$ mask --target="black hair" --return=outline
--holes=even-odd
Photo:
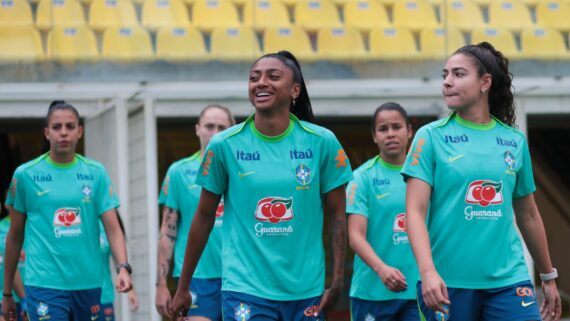
[[[77,110],[75,107],[63,100],[54,100],[49,105],[47,114],[45,120],[45,127],[49,127],[49,120],[54,111],[59,110],[69,110],[73,112],[76,116],[80,125],[82,125],[81,119]],[[40,148],[40,154],[44,154],[48,152],[51,148],[50,143],[44,136],[43,139],[42,144]]]
[[[81,119],[77,110],[75,107],[63,100],[55,100],[50,103],[48,110],[45,120],[45,125],[47,128],[49,121],[49,120],[54,111],[59,110],[69,110],[73,112],[76,116],[78,120],[78,122],[81,122]]]
[[[260,60],[266,58],[274,58],[279,60],[288,68],[293,72],[293,81],[301,86],[300,95],[294,100],[292,99],[290,106],[290,112],[294,114],[299,119],[311,122],[315,122],[315,121],[310,100],[299,62],[291,52],[283,50],[278,52],[266,54],[257,59],[254,65]]]
[[[223,106],[218,104],[209,104],[201,110],[201,111],[198,118],[199,123],[206,112],[207,111],[214,108],[222,110],[227,115],[228,119],[229,122],[231,126],[235,125],[236,121],[234,116],[228,107]]]
[[[516,120],[514,98],[514,94],[512,88],[512,75],[508,70],[509,61],[501,52],[497,50],[488,42],[482,42],[475,45],[467,45],[458,49],[453,55],[461,53],[471,57],[477,67],[480,78],[487,73],[491,75],[492,81],[489,91],[489,107],[491,115],[510,126],[514,127]]]
[[[408,115],[406,111],[400,104],[393,102],[387,102],[377,107],[373,115],[371,126],[371,129],[374,134],[376,127],[376,119],[379,113],[383,111],[395,111],[399,112],[404,119],[406,123],[407,126],[411,125]]]

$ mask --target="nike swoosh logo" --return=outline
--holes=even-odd
[[[52,190],[46,190],[42,191],[37,191],[37,196],[42,196],[50,192]]]
[[[385,193],[377,195],[377,199],[382,199],[390,195],[392,193],[388,192],[386,193]]]
[[[527,307],[537,302],[533,301],[529,302],[521,301],[521,305],[526,308]]]
[[[244,173],[238,172],[238,174],[241,178],[242,177],[248,176],[253,174],[257,171],[251,171],[249,172]]]
[[[460,154],[462,155],[458,155],[453,157],[450,156],[448,159],[448,160],[450,163],[455,161],[465,156],[464,154]]]

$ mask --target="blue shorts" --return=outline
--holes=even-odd
[[[101,292],[101,288],[73,291],[52,289],[30,286],[26,286],[26,300],[28,316],[30,321],[74,321],[95,320],[99,318]]]
[[[106,304],[101,303],[100,316],[98,321],[115,321],[115,314],[114,307],[113,303],[104,303]]]
[[[192,304],[188,312],[187,316],[198,316],[205,317],[213,321],[222,321],[222,309],[221,286],[221,278],[204,279],[198,278],[193,278],[190,283],[190,288],[192,299]],[[176,283],[178,283],[178,279],[176,279]]]
[[[534,288],[530,281],[524,281],[509,286],[491,289],[470,289],[448,288],[448,294],[451,303],[449,307],[449,318],[446,320],[477,321],[489,321],[493,320],[510,321],[542,320],[541,319],[535,294]],[[434,311],[430,309],[424,304],[421,292],[421,281],[417,283],[418,298],[418,303],[421,309],[421,312],[426,321],[430,321],[443,320],[436,318]]]
[[[416,300],[409,300],[399,299],[378,301],[364,300],[356,298],[350,298],[351,314],[351,320],[356,321],[369,321],[373,320],[378,321],[419,321],[420,319]]]
[[[324,313],[314,318],[314,313],[320,303],[321,296],[302,300],[284,301],[278,301],[270,300],[238,292],[222,291],[222,297],[224,321],[318,321],[325,321]]]

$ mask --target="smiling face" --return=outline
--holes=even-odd
[[[261,111],[280,110],[284,109],[288,110],[292,99],[299,96],[301,85],[293,81],[293,73],[283,62],[276,58],[272,57],[266,57],[259,60],[255,63],[251,69],[249,79],[249,97],[250,101],[256,109],[256,111]]]
[[[473,60],[475,58],[459,53],[451,56],[447,61],[443,70],[443,85],[442,92],[446,103],[448,107],[455,110],[460,109],[467,109],[475,105],[486,103],[488,91],[491,85],[491,77],[489,74],[479,75],[477,67]]]
[[[396,159],[405,155],[408,142],[412,134],[411,125],[406,124],[406,121],[401,113],[395,110],[383,110],[376,115],[375,124],[373,135],[373,139],[380,151],[381,155],[388,158]]]
[[[71,109],[57,109],[50,114],[47,127],[44,128],[44,133],[46,138],[50,143],[50,152],[60,157],[65,157],[69,155],[73,155],[75,152],[77,144],[83,133],[83,128],[80,126],[78,117]]]

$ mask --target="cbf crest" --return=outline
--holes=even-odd
[[[87,203],[91,202],[91,198],[92,190],[90,186],[88,185],[83,185],[81,190],[83,197],[83,202]]]
[[[298,166],[297,166],[295,170],[296,180],[299,184],[304,186],[310,184],[310,183],[312,179],[312,172],[310,168],[307,166],[302,164]]]
[[[248,304],[241,302],[241,303],[237,305],[234,309],[235,313],[234,314],[235,319],[239,321],[247,321],[250,319],[251,315],[251,308]]]
[[[513,171],[514,171],[516,167],[516,163],[514,155],[509,151],[506,151],[504,154],[504,160],[508,170]]]

